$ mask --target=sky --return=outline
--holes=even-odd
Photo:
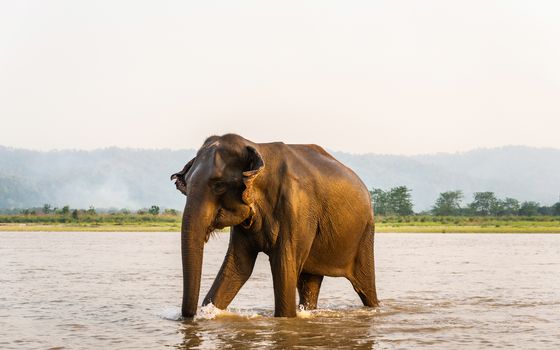
[[[513,145],[560,148],[560,1],[432,1],[304,1],[19,1],[0,1],[0,145],[40,150],[63,149],[94,149],[114,146],[140,148],[198,148],[208,135],[235,132],[255,142],[317,143],[332,150],[360,153],[412,154],[465,151],[469,149]]]

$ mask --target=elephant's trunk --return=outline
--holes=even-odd
[[[191,211],[185,208],[181,232],[181,247],[183,275],[183,290],[182,313],[182,317],[192,317],[196,314],[200,289],[200,285],[202,269],[203,254],[206,232],[207,228],[200,224],[199,218],[194,222],[189,219],[193,217]]]

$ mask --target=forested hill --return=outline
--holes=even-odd
[[[55,206],[69,205],[76,208],[86,208],[93,206],[100,208],[122,208],[137,209],[155,204],[170,208],[182,208],[185,199],[176,189],[170,179],[171,174],[180,170],[195,154],[195,150],[156,150],[111,148],[88,151],[73,151],[69,150],[41,152],[0,147],[0,208],[43,206],[46,202]]]
[[[177,192],[169,178],[170,174],[179,170],[194,154],[195,150],[155,150],[110,148],[91,151],[73,151],[69,150],[42,152],[0,147],[0,208],[19,208],[41,206],[46,203],[58,206],[68,205],[72,207],[123,208],[136,209],[156,204],[162,207],[181,209],[184,204],[184,197]],[[412,197],[416,211],[429,209],[441,191],[460,189],[464,191],[466,201],[470,201],[472,193],[478,191],[494,191],[498,197],[512,197],[522,201],[527,200],[550,204],[558,201],[560,193],[560,150],[512,146],[499,148],[476,150],[464,153],[406,156],[367,154],[360,155],[337,152],[332,152],[336,157],[359,174],[367,186],[385,189],[403,184],[412,189]]]

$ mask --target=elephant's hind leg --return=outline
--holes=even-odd
[[[302,272],[298,279],[297,287],[299,294],[300,299],[299,304],[303,306],[307,310],[316,309],[320,289],[323,278],[323,276],[319,275],[315,275]]]
[[[374,234],[368,230],[363,237],[356,259],[352,273],[348,278],[352,284],[354,289],[357,293],[365,306],[372,307],[378,306],[379,304],[377,297],[375,282],[374,253]]]

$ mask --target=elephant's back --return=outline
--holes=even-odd
[[[307,189],[313,188],[320,199],[328,206],[337,206],[337,208],[348,207],[353,207],[355,210],[362,211],[366,214],[371,212],[371,202],[368,189],[356,173],[351,169],[339,161],[320,146],[311,144],[312,145],[288,145],[297,156],[297,160],[293,162],[298,164],[292,164],[292,171],[301,173],[302,182],[305,184]]]
[[[320,203],[322,212],[327,211],[332,213],[333,208],[340,210],[351,207],[360,212],[361,217],[371,217],[371,203],[369,193],[365,185],[354,171],[343,164],[321,147],[314,144],[286,144],[280,142],[257,144],[264,157],[266,170],[274,177],[269,184],[277,184],[287,192],[297,190],[298,194],[308,195],[310,201]]]

